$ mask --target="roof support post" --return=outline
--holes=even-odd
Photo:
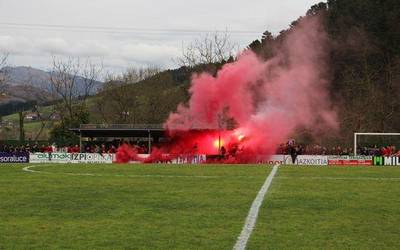
[[[80,129],[79,132],[79,152],[82,153],[82,133]]]
[[[151,154],[151,133],[149,129],[148,132],[148,153]]]

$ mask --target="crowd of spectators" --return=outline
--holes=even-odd
[[[17,146],[0,144],[0,152],[13,153],[25,152],[32,153],[42,152],[45,153],[54,152],[77,153],[81,152],[84,153],[116,153],[117,149],[121,143],[126,143],[133,147],[140,154],[144,154],[148,153],[147,143],[143,142],[124,141],[116,140],[115,141],[98,143],[94,142],[86,142],[82,145],[82,149],[79,145],[74,145],[58,146],[54,144],[43,144],[39,145],[38,143]],[[353,155],[353,148],[337,146],[330,148],[325,147],[317,144],[313,145],[296,144],[288,142],[279,145],[276,154],[283,154],[287,155],[295,153],[299,155]],[[376,156],[400,156],[400,151],[393,145],[382,147],[374,146],[367,147],[358,147],[357,152],[358,155]]]
[[[14,145],[0,144],[0,152],[11,153],[51,153],[55,152],[64,153],[116,153],[117,149],[121,143],[126,143],[130,145],[136,149],[138,153],[143,154],[148,153],[147,143],[141,142],[131,142],[125,141],[115,140],[110,142],[84,142],[82,145],[82,149],[78,144],[72,145],[74,144],[65,145],[47,144],[30,143],[23,145]]]
[[[400,150],[397,150],[395,146],[394,145],[390,145],[385,147],[379,147],[375,145],[376,146],[370,147],[360,147],[358,150],[358,154],[363,155],[383,156],[399,156],[400,158]]]
[[[28,153],[47,152],[52,152],[55,150],[53,145],[48,144],[46,145],[44,144],[40,145],[36,143],[34,144],[29,144],[16,146],[12,145],[0,144],[0,152],[11,153]]]
[[[92,143],[84,145],[83,144],[82,151],[84,153],[116,153],[118,148],[121,143],[121,142],[117,143],[106,143],[96,144]],[[139,154],[144,154],[148,153],[148,148],[143,144],[139,143],[127,142],[123,142],[130,145],[134,148],[136,149]]]
[[[147,143],[142,142],[124,141],[123,141],[116,140],[111,142],[101,143],[100,144],[91,142],[92,143],[87,143],[82,146],[82,152],[85,153],[116,153],[117,150],[119,146],[123,143],[128,144],[134,148],[135,148],[138,153],[141,154],[147,154],[148,150]]]
[[[287,143],[285,144],[280,144],[277,150],[276,154],[291,154],[291,151],[295,150],[298,155],[344,155],[342,156],[349,155],[353,155],[354,151],[352,147],[347,147],[335,146],[331,148],[328,148],[317,144],[313,145],[293,144]],[[375,145],[370,147],[357,147],[357,155],[374,156],[400,156],[400,150],[396,150],[396,146],[392,145],[381,147]]]

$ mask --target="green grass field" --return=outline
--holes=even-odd
[[[22,170],[26,165],[4,165],[0,166],[0,249],[204,249],[232,249],[241,231],[250,207],[260,188],[271,171],[272,166],[232,166],[194,165],[190,166],[154,165],[37,165],[30,169],[39,172],[27,172]],[[283,249],[294,248],[319,249],[323,248],[336,249],[350,248],[365,249],[400,248],[400,218],[400,169],[394,168],[339,167],[335,168],[319,167],[280,167],[265,198],[254,230],[247,245],[247,249]]]

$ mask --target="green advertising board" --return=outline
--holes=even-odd
[[[373,159],[373,165],[378,166],[400,166],[400,157],[392,157],[378,156],[374,156]]]

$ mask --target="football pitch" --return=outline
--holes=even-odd
[[[16,165],[4,164],[0,166],[0,249],[207,249],[232,249],[241,233],[253,202],[271,171],[273,166],[257,165],[107,165],[73,164]],[[322,249],[341,249],[345,248],[366,249],[400,249],[400,169],[389,167],[296,167],[280,166],[264,199],[259,211],[255,226],[247,243],[247,249]]]

